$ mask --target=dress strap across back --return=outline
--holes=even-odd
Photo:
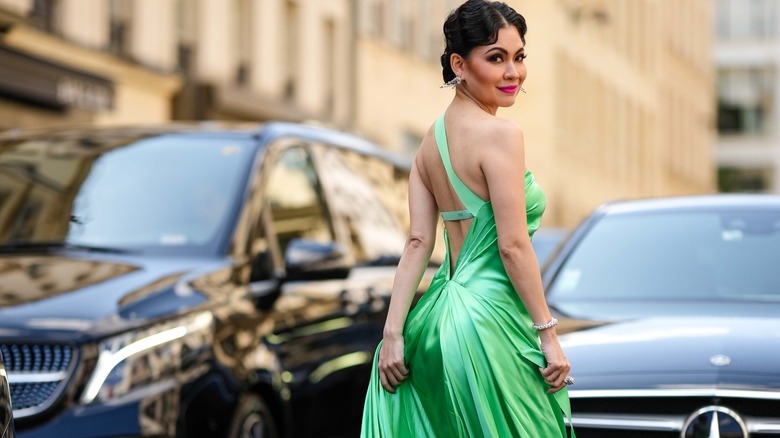
[[[447,221],[468,219],[474,217],[485,202],[465,185],[455,173],[452,167],[449,153],[443,113],[436,122],[435,127],[435,135],[436,143],[448,176],[448,178],[462,204],[467,208],[465,210],[451,211],[441,213],[443,220]]]

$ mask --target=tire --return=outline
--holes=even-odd
[[[232,419],[229,436],[231,438],[277,438],[279,437],[274,419],[268,406],[261,398],[253,394],[243,396],[237,406]]]

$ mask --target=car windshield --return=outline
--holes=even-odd
[[[777,269],[780,256],[780,210],[732,210],[726,211],[697,211],[617,214],[604,217],[591,228],[562,265],[549,288],[551,303],[576,302],[588,307],[598,302],[691,301],[704,304],[716,302],[731,303],[780,303],[780,276]]]
[[[194,248],[212,248],[237,200],[251,159],[252,149],[250,142],[221,138],[197,137],[185,134],[170,134],[163,136],[114,140],[34,140],[0,144],[0,246],[34,244],[112,248],[175,252],[177,248],[190,254]]]

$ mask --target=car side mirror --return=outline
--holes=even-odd
[[[289,243],[285,252],[285,281],[308,280],[339,279],[347,278],[351,267],[348,261],[348,254],[345,248],[338,243],[334,242],[323,243],[305,239],[293,239]]]

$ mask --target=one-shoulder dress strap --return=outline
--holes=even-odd
[[[444,121],[444,114],[442,114],[436,122],[435,127],[435,133],[436,143],[448,176],[449,180],[462,204],[467,208],[464,210],[442,212],[442,217],[445,221],[469,219],[476,215],[485,202],[464,184],[453,170],[450,158]]]

